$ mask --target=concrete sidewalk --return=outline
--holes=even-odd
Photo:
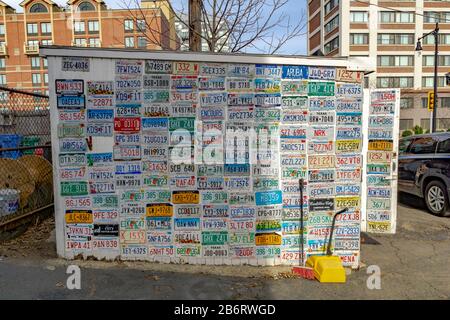
[[[381,271],[381,290],[369,290],[366,284],[368,276],[366,267],[351,273],[346,284],[321,284],[317,282],[289,277],[287,267],[264,268],[248,267],[239,267],[240,276],[236,276],[236,269],[232,267],[210,266],[168,265],[138,262],[108,262],[86,261],[67,262],[54,256],[53,243],[45,242],[39,243],[38,249],[24,242],[19,241],[19,245],[30,247],[29,251],[19,249],[12,244],[0,245],[0,299],[259,299],[450,299],[450,219],[435,217],[425,211],[419,199],[401,195],[401,200],[405,203],[416,203],[416,208],[400,203],[398,214],[398,227],[396,235],[370,235],[378,244],[362,244],[362,261],[365,266],[378,265]],[[70,290],[66,288],[66,267],[70,264],[78,264],[81,269],[81,290]]]

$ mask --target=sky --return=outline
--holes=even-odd
[[[307,47],[307,39],[305,34],[301,36],[291,40],[284,46],[282,50],[277,53],[281,54],[293,54],[306,55]],[[283,11],[288,12],[292,22],[296,19],[300,19],[302,12],[306,15],[307,0],[289,0],[285,7]],[[109,8],[117,8],[124,7],[123,1],[131,1],[129,0],[104,0]],[[2,0],[17,10],[17,12],[21,12],[22,10],[19,4],[24,0]],[[171,2],[175,9],[179,8],[182,6],[187,7],[188,0],[172,0]],[[52,0],[56,3],[63,6],[68,2],[64,0]],[[280,29],[281,33],[283,31]],[[306,19],[305,15],[304,19]]]

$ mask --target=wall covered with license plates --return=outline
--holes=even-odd
[[[275,265],[280,264],[300,264],[303,246],[305,255],[323,253],[333,214],[346,206],[349,210],[338,218],[333,247],[346,266],[356,267],[359,262],[360,241],[363,158],[362,139],[363,73],[340,67],[326,67],[299,65],[254,64],[180,61],[83,58],[79,57],[49,57],[52,111],[53,150],[56,201],[58,253],[68,259],[80,255],[111,259],[118,258],[183,263]],[[302,203],[305,217],[304,240],[301,246],[300,207]],[[371,164],[375,181],[382,169],[374,159]],[[373,121],[374,130],[383,128],[383,118]],[[301,202],[299,179],[304,179],[304,196]]]

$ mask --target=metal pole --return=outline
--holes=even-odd
[[[438,92],[437,94],[438,86],[438,46],[439,26],[437,21],[436,26],[434,33],[435,43],[435,58],[434,79],[434,107],[432,112],[432,116],[431,131],[432,133],[436,132],[436,120],[438,97]]]
[[[301,179],[299,179],[300,202],[300,231],[301,251],[301,264],[303,267],[304,263],[304,234],[303,230],[304,226],[304,221],[303,202],[303,191],[304,181],[301,177]]]

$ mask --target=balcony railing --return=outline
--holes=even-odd
[[[7,55],[7,46],[4,44],[0,44],[0,56],[4,56]]]
[[[29,55],[35,54],[39,54],[39,45],[32,45],[24,44],[24,48],[25,54],[31,54]]]

